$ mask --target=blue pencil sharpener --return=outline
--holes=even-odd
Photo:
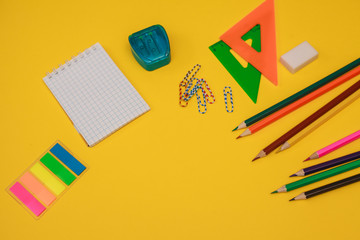
[[[171,59],[170,54],[170,49],[169,40],[166,32],[164,28],[160,25],[155,25],[132,34],[129,37],[129,42],[131,46],[131,50],[135,58],[140,65],[147,70],[151,71],[166,65],[169,64]]]

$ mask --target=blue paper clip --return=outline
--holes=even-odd
[[[201,94],[200,94],[197,92],[196,91],[197,103],[199,113],[203,114],[206,113],[207,109],[205,96],[203,91],[200,91]],[[202,103],[200,95],[202,95],[203,99],[203,103]]]
[[[225,103],[226,110],[228,113],[232,113],[234,109],[233,100],[232,91],[231,87],[227,86],[225,86],[223,90]],[[227,95],[229,95],[231,106],[231,110],[230,112],[228,108]]]

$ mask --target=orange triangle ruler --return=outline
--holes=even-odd
[[[269,80],[276,86],[278,82],[277,77],[277,65],[276,42],[275,22],[274,5],[274,0],[267,0],[259,6],[231,28],[219,38],[228,45],[238,54],[251,64],[265,76]],[[261,26],[261,51],[259,52],[247,44],[241,37],[258,24]]]

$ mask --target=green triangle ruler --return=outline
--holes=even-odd
[[[245,69],[233,55],[230,51],[232,49],[222,41],[220,41],[209,47],[209,48],[216,57],[241,87],[254,103],[256,103],[259,89],[261,74],[258,70],[249,63]],[[252,39],[251,47],[260,52],[261,50],[260,25],[257,25],[244,35],[243,35],[242,39],[245,41],[249,39]]]

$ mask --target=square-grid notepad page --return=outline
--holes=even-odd
[[[96,44],[58,68],[43,78],[44,81],[64,110],[72,121],[75,127],[85,140],[89,146],[92,146],[123,126],[151,109],[115,64],[99,43]]]

